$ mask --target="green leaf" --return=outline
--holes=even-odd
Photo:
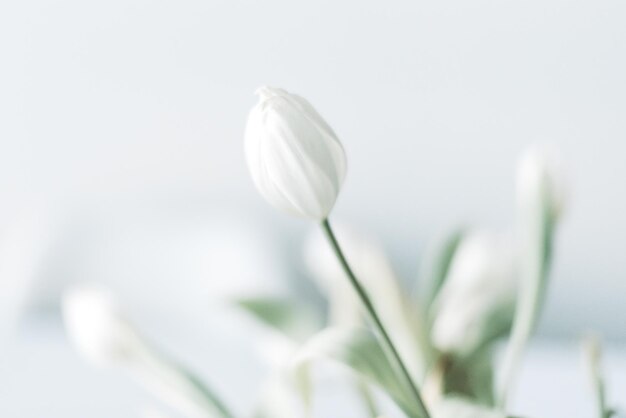
[[[130,373],[150,390],[154,392],[157,398],[167,403],[172,407],[185,415],[212,418],[233,418],[233,414],[213,389],[206,384],[194,373],[180,364],[145,344],[137,355],[132,364],[128,364],[127,370]]]
[[[324,359],[335,361],[346,366],[387,393],[409,417],[420,417],[420,413],[414,404],[412,396],[399,381],[382,348],[373,334],[364,328],[352,328],[332,327],[321,331],[309,340],[300,350],[296,357],[294,366],[296,370],[302,367],[307,367],[317,360]]]
[[[538,213],[528,213],[522,222],[525,236],[522,242],[521,277],[521,284],[509,343],[505,352],[503,363],[503,377],[498,400],[500,406],[504,406],[518,367],[527,344],[534,331],[545,301],[553,249],[553,239],[556,227],[556,220],[545,198]]]
[[[321,327],[321,317],[316,312],[307,305],[290,299],[262,297],[260,298],[248,298],[235,300],[234,304],[242,309],[264,324],[282,333],[295,341],[302,341],[312,334]]]
[[[499,406],[504,407],[527,343],[535,329],[543,307],[548,283],[548,276],[552,255],[554,233],[564,207],[565,185],[557,155],[549,147],[535,147],[529,149],[520,160],[517,177],[518,181],[517,193],[518,197],[518,235],[520,239],[520,286],[510,340],[504,355],[502,379],[502,384],[499,390]]]
[[[465,232],[461,227],[446,236],[443,242],[436,246],[435,250],[431,250],[432,254],[428,256],[420,273],[420,282],[425,283],[421,287],[423,290],[423,294],[420,298],[420,302],[424,309],[424,312],[428,312],[439,291],[443,285],[448,274],[451,263],[458,247]]]

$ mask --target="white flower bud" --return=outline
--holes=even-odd
[[[431,333],[434,345],[443,351],[464,355],[470,354],[484,342],[494,337],[505,328],[509,327],[513,316],[516,285],[515,253],[511,238],[486,232],[474,232],[463,238],[455,254],[446,280],[435,301],[435,318]]]
[[[132,359],[141,349],[142,343],[132,326],[122,317],[111,295],[103,289],[93,286],[81,286],[69,290],[64,294],[62,305],[64,322],[69,337],[80,353],[89,361],[99,366],[108,366],[123,363]]]
[[[161,400],[180,412],[185,416],[200,418],[222,416],[214,395],[208,393],[198,379],[175,363],[163,357],[149,347],[141,338],[133,326],[125,319],[111,294],[102,288],[91,286],[81,286],[69,290],[64,294],[62,305],[64,321],[70,339],[85,358],[96,366],[118,366],[156,395]]]
[[[535,145],[526,150],[522,155],[518,164],[517,179],[518,201],[524,211],[540,211],[547,209],[552,219],[558,219],[565,209],[567,197],[567,189],[563,171],[563,165],[556,150],[552,147]]]
[[[289,213],[317,220],[325,219],[333,208],[346,173],[346,157],[342,146],[334,132],[311,105],[303,98],[280,89],[261,86],[257,91],[259,102],[252,110],[248,118],[245,136],[245,151],[248,165],[255,184],[260,192],[272,205]]]

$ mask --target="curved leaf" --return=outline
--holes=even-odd
[[[246,298],[238,299],[233,301],[235,305],[242,309],[262,323],[280,332],[290,338],[296,341],[302,341],[321,327],[321,318],[307,305],[293,300],[282,298],[258,297],[260,298]]]
[[[420,272],[420,283],[424,283],[421,287],[423,295],[419,298],[420,302],[423,306],[425,312],[429,311],[432,304],[444,283],[447,277],[454,255],[465,232],[463,228],[458,228],[444,238],[443,242],[437,245],[434,249],[430,250]]]
[[[313,362],[320,359],[332,360],[344,365],[379,387],[389,395],[409,417],[420,417],[420,412],[413,404],[411,395],[407,392],[398,379],[382,348],[373,334],[366,329],[358,328],[331,327],[324,330],[314,336],[301,348],[294,361],[295,371],[303,367],[307,367]]]

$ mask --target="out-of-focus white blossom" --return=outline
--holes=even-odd
[[[447,278],[434,304],[435,314],[431,335],[434,345],[443,351],[459,354],[469,354],[485,340],[510,324],[513,315],[516,284],[515,251],[511,236],[480,231],[467,234],[462,240],[453,258]]]
[[[568,193],[562,161],[556,149],[546,146],[535,145],[527,149],[519,159],[517,173],[517,186],[518,200],[522,210],[548,210],[551,217],[558,218],[564,211],[566,206]]]
[[[151,391],[155,393],[158,399],[168,404],[187,416],[199,418],[218,417],[225,417],[212,398],[206,396],[206,390],[201,388],[200,383],[176,365],[157,354],[143,341],[134,328],[124,317],[112,295],[107,291],[97,286],[79,286],[66,291],[63,298],[63,316],[68,336],[78,350],[88,361],[98,366],[118,366]]]
[[[545,146],[532,146],[520,158],[517,175],[518,219],[517,225],[520,255],[519,256],[520,283],[516,306],[515,316],[508,345],[501,365],[502,375],[498,391],[498,405],[505,407],[508,395],[512,387],[527,343],[538,322],[545,298],[552,255],[552,248],[556,227],[565,209],[566,185],[563,168],[556,150]]]
[[[419,315],[413,308],[397,278],[382,247],[372,238],[358,233],[338,223],[335,228],[337,238],[351,267],[367,292],[384,325],[399,351],[412,376],[419,382],[423,378],[425,357],[429,355],[427,348],[423,344],[423,329]],[[329,300],[330,320],[333,325],[347,326],[361,324],[364,317],[363,307],[330,246],[321,232],[316,230],[311,235],[305,246],[305,261],[315,280]]]
[[[122,315],[111,294],[104,289],[94,286],[83,286],[70,289],[63,296],[63,313],[64,321],[68,335],[80,353],[91,362],[100,366],[108,366],[131,361],[144,352],[143,344],[133,328]]]
[[[308,101],[301,97],[281,89],[263,86],[257,90],[259,101],[249,114],[245,135],[245,152],[249,168],[256,187],[270,204],[289,213],[317,220],[325,219],[333,208],[346,173],[346,157],[342,146],[334,132]]]

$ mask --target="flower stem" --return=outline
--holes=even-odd
[[[381,341],[387,350],[390,362],[396,366],[401,376],[411,393],[420,411],[423,418],[430,418],[430,416],[416,386],[390,337],[364,288],[356,277],[347,261],[343,252],[327,219],[324,219],[321,224],[322,228],[340,263],[350,282],[364,306],[374,327],[378,332]]]

